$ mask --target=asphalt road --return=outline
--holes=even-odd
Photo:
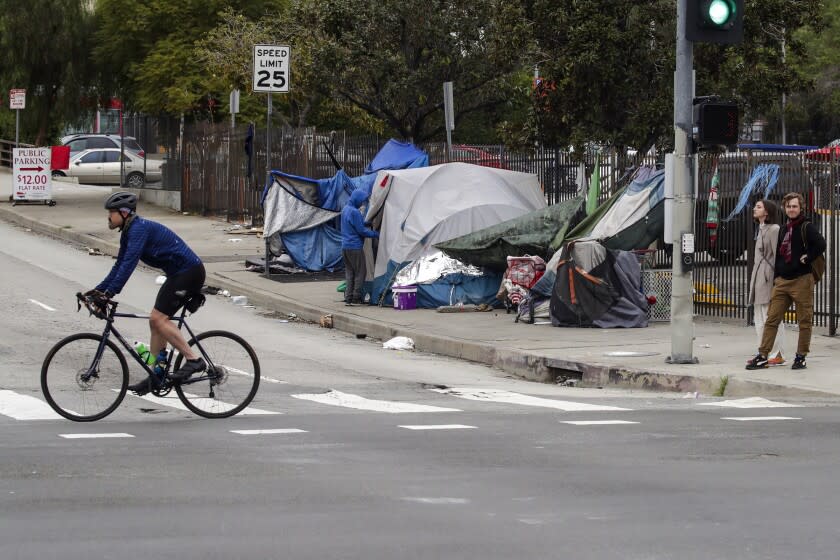
[[[831,558],[837,551],[838,429],[840,410],[834,400],[775,403],[566,388],[509,379],[486,367],[428,355],[382,350],[381,341],[365,340],[232,305],[229,299],[214,295],[192,322],[199,329],[224,328],[239,333],[257,349],[265,378],[252,407],[263,413],[206,421],[178,408],[174,399],[153,402],[130,395],[112,416],[94,424],[78,424],[52,417],[43,403],[38,381],[41,362],[50,346],[69,333],[102,329],[99,321],[76,312],[72,294],[93,285],[106,274],[112,260],[0,223],[0,328],[5,335],[0,339],[0,559],[174,558],[403,559],[455,559],[567,558],[584,559]],[[155,272],[138,271],[119,298],[124,309],[143,311],[156,294]],[[129,337],[148,337],[143,320],[125,325]]]

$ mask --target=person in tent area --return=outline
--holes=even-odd
[[[368,201],[368,194],[362,189],[357,189],[352,192],[349,200],[342,210],[341,217],[342,254],[345,268],[345,305],[359,304],[363,303],[362,292],[366,274],[366,264],[363,249],[364,237],[379,238],[379,233],[366,227],[360,208]]]
[[[809,352],[812,329],[815,280],[811,270],[811,264],[826,251],[826,242],[815,225],[804,218],[804,197],[799,193],[788,193],[783,199],[784,210],[788,220],[779,232],[775,263],[775,277],[766,321],[758,354],[747,363],[746,369],[751,370],[769,367],[768,357],[777,335],[778,328],[791,304],[795,304],[795,311],[799,329],[797,349],[792,368],[797,370],[807,368],[806,357]]]
[[[760,346],[764,327],[766,322],[775,275],[775,261],[780,227],[777,223],[778,219],[778,206],[770,200],[760,200],[755,203],[753,210],[753,217],[759,226],[756,234],[753,267],[751,276],[748,303],[753,305],[754,313],[754,324]],[[784,321],[779,323],[778,333],[768,359],[768,365],[781,365],[785,363],[783,355],[785,336]]]
[[[167,278],[160,289],[149,317],[151,355],[158,355],[168,342],[183,355],[186,360],[179,370],[170,375],[172,380],[179,383],[206,369],[206,362],[191,349],[178,328],[170,319],[183,304],[184,299],[175,293],[184,290],[187,297],[199,294],[205,279],[205,269],[201,260],[180,237],[163,225],[136,215],[137,196],[129,192],[117,192],[107,198],[103,206],[108,212],[108,229],[119,229],[121,233],[119,250],[116,261],[106,278],[84,296],[93,297],[102,308],[114,295],[119,294],[140,261],[152,267],[162,269]],[[158,380],[152,375],[127,388],[141,396],[157,388]]]

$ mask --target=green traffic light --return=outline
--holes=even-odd
[[[710,21],[717,26],[723,26],[730,22],[730,21],[734,15],[734,6],[729,0],[712,0],[709,4],[707,14]]]

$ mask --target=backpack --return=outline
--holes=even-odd
[[[826,267],[826,262],[824,253],[820,255],[810,263],[811,272],[815,283],[819,283],[822,279],[825,273]],[[808,248],[806,236],[806,227],[810,222],[807,221],[802,224],[801,233],[804,247],[806,252]]]

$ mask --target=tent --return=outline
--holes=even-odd
[[[340,230],[340,212],[354,189],[361,188],[370,193],[377,172],[384,169],[396,169],[428,166],[428,155],[410,143],[402,143],[392,139],[383,147],[366,168],[366,174],[358,177],[350,177],[342,169],[329,179],[313,179],[276,171],[271,172],[272,183],[264,190],[262,201],[265,215],[264,234],[266,238],[279,233],[286,251],[297,266],[308,271],[334,271],[343,269]]]
[[[470,234],[436,244],[436,247],[448,255],[465,263],[501,271],[507,269],[507,256],[534,255],[548,258],[560,245],[570,227],[574,225],[581,214],[585,201],[582,195]]]
[[[619,327],[646,327],[648,323],[648,301],[641,291],[641,267],[634,253],[607,249],[596,241],[572,242],[565,247],[556,271],[556,280],[551,294],[550,311],[553,326],[610,328]]]
[[[372,303],[386,303],[390,298],[390,288],[400,270],[411,262],[434,253],[436,244],[510,220],[547,206],[536,175],[457,162],[422,168],[380,172],[374,183],[366,218],[380,233],[373,272]],[[482,286],[458,296],[460,303],[490,303],[494,298],[501,276],[469,276],[469,280]],[[418,302],[427,307],[454,304],[457,287],[464,283],[452,284],[446,289],[434,292],[432,283],[418,286]],[[445,275],[436,284],[455,281]]]
[[[598,240],[609,249],[628,250],[648,248],[654,241],[664,238],[664,170],[658,170],[652,167],[641,167],[636,172],[629,184],[620,190],[594,212],[567,234],[566,240]]]

